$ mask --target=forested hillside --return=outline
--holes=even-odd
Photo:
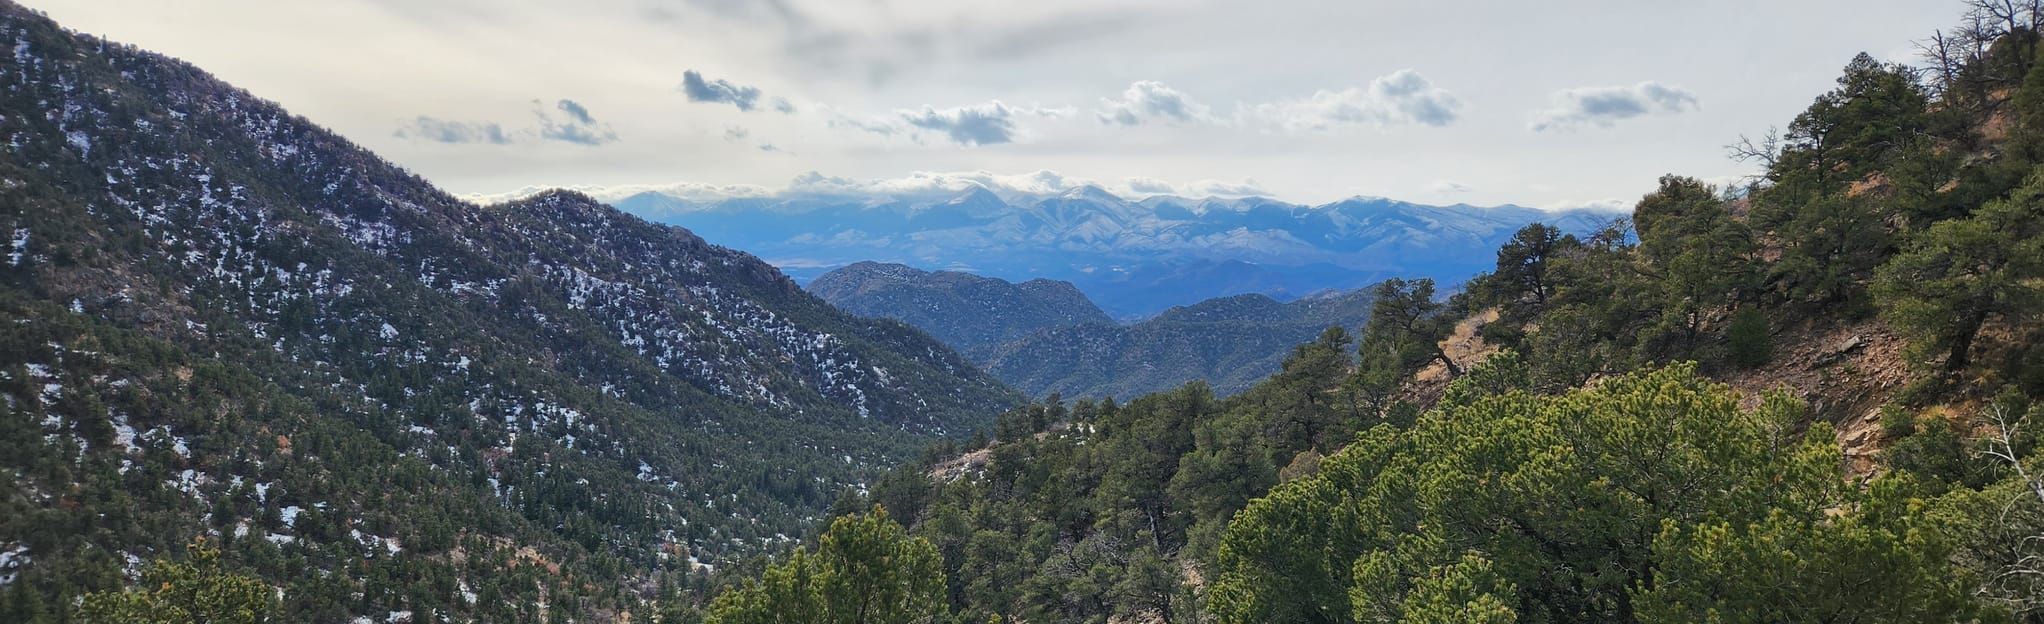
[[[1277,371],[1287,352],[1330,326],[1358,330],[1370,315],[1372,290],[1325,294],[1282,303],[1260,294],[1236,295],[1173,308],[1145,321],[1124,325],[1093,323],[1048,328],[1000,345],[981,361],[988,372],[1026,393],[1042,398],[1055,394],[1077,398],[1131,397],[1168,390],[1195,380],[1207,382],[1218,395],[1236,394]]]
[[[1833,88],[1780,130],[1736,143],[1761,171],[1750,184],[1727,190],[1674,174],[1638,202],[1632,220],[1583,237],[1529,225],[1498,250],[1493,271],[1443,303],[1427,281],[1390,281],[1377,289],[1370,326],[1357,337],[1334,329],[1296,350],[1277,376],[1221,401],[1200,384],[1128,401],[1038,405],[1003,416],[989,445],[893,473],[866,497],[846,497],[835,532],[914,553],[915,570],[942,568],[943,587],[907,583],[891,605],[936,621],[1087,622],[2043,622],[2044,495],[2034,437],[2044,385],[2044,72],[2037,3],[1969,2],[1963,27],[1931,37],[1924,69],[1853,58]],[[841,592],[846,578],[787,564],[715,601],[711,622],[755,622],[784,596]],[[1839,425],[1856,425],[1861,416],[1838,406],[1877,404],[1871,467],[1848,464]],[[812,558],[826,566],[886,565],[834,547],[830,534]],[[1893,335],[1908,344],[1902,357],[1882,363],[1859,336]],[[1832,384],[1833,378],[1869,379],[1861,364],[1894,365],[1899,384]],[[1813,349],[1802,342],[1845,332],[1851,344]],[[844,621],[839,603],[813,603],[821,621]],[[1472,330],[1483,348],[1452,348],[1448,336]],[[897,519],[906,530],[865,529]]]
[[[1333,325],[1358,331],[1370,315],[1371,290],[1325,292],[1283,303],[1261,294],[1234,295],[1171,308],[1156,316],[1123,326],[1112,321],[1069,283],[1041,279],[1015,284],[1003,280],[950,271],[926,272],[902,265],[863,262],[832,271],[811,282],[807,289],[841,309],[868,317],[897,319],[915,326],[946,342],[1002,381],[1034,397],[1124,398],[1168,390],[1196,380],[1207,382],[1220,395],[1234,394],[1273,374],[1293,347]]]
[[[173,59],[65,31],[30,9],[0,2],[0,141],[0,230],[9,233],[0,283],[0,471],[0,622],[65,622],[84,593],[122,590],[154,561],[179,562],[195,537],[219,552],[210,567],[261,582],[274,621],[346,621],[356,616],[415,621],[619,621],[688,595],[712,567],[783,548],[810,531],[835,496],[945,435],[967,435],[1021,399],[941,344],[900,323],[863,320],[835,310],[757,259],[624,214],[577,194],[556,192],[486,208],[464,203],[304,119]]]
[[[1017,283],[955,271],[926,272],[905,265],[862,262],[836,269],[809,282],[805,289],[842,310],[867,317],[897,319],[919,328],[979,363],[1002,345],[1045,329],[1080,324],[1112,324],[1112,320],[1068,282],[1040,279]]]

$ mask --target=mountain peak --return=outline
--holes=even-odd
[[[985,205],[992,204],[1005,205],[1005,201],[991,190],[984,186],[975,184],[970,187],[960,194],[943,203],[950,205]]]
[[[1123,203],[1125,200],[1101,187],[1091,184],[1085,184],[1065,190],[1058,196],[1065,199],[1079,199],[1109,203]]]

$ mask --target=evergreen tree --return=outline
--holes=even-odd
[[[2044,275],[2044,171],[2038,173],[2008,198],[1988,202],[1967,219],[1940,222],[1919,235],[1908,250],[1882,267],[1874,289],[1890,322],[1910,337],[1922,356],[1942,356],[1945,372],[1964,370],[1971,361],[1973,345],[1982,327],[1992,319],[2030,317],[2044,301],[2044,288],[2035,281]]]
[[[201,539],[187,546],[185,561],[160,560],[151,563],[143,575],[140,588],[134,590],[98,592],[85,596],[77,612],[78,620],[91,624],[253,624],[269,621],[273,607],[271,588],[256,579],[227,572],[221,565],[220,552]]]
[[[814,551],[798,550],[787,561],[769,566],[762,578],[719,596],[709,606],[707,622],[714,624],[928,624],[947,617],[946,584],[941,557],[929,540],[910,536],[878,506],[870,513],[838,518],[823,535]]]

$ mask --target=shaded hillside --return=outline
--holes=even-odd
[[[120,587],[145,559],[176,553],[195,535],[224,547],[228,564],[278,587],[286,622],[411,611],[417,621],[607,621],[702,580],[697,571],[805,534],[834,493],[940,435],[969,433],[1019,397],[944,346],[902,323],[856,319],[807,294],[769,265],[672,227],[651,224],[575,194],[555,192],[488,208],[463,203],[322,128],[176,60],[70,33],[19,5],[0,4],[0,38],[13,43],[0,68],[0,227],[13,235],[0,276],[0,417],[0,553],[9,553],[0,612],[35,620],[70,605],[81,592]]]
[[[1294,346],[1310,340],[1328,327],[1339,326],[1357,334],[1370,315],[1371,294],[1360,290],[1344,294],[1319,296],[1283,304],[1258,293],[1221,298],[1168,310],[1152,319],[1126,326],[1101,323],[1067,326],[1044,330],[1000,346],[985,359],[986,370],[1026,393],[1041,397],[1055,393],[1070,397],[1132,397],[1170,389],[1195,380],[1207,381],[1217,394],[1233,394],[1274,373]]]
[[[903,265],[859,262],[825,274],[808,283],[807,290],[842,310],[863,316],[896,319],[914,325],[977,361],[982,361],[1000,345],[1044,329],[1068,325],[1111,322],[1110,318],[1069,283],[1037,278],[1020,284],[953,271],[926,272]]]

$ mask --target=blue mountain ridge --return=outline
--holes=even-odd
[[[614,201],[616,207],[649,219],[685,227],[704,238],[753,253],[802,283],[838,267],[862,261],[896,263],[932,270],[954,270],[1017,281],[1040,278],[1070,281],[1110,315],[1127,322],[1211,298],[1253,293],[1288,301],[1317,291],[1358,289],[1390,277],[1430,277],[1449,287],[1492,265],[1496,248],[1526,223],[1545,222],[1569,232],[1587,232],[1622,214],[1592,210],[1548,211],[1520,206],[1423,205],[1381,198],[1355,197],[1315,207],[1258,197],[1197,199],[1168,196],[1127,199],[1090,184],[1055,194],[1002,193],[976,186],[947,197],[796,196],[694,200],[648,191]]]

